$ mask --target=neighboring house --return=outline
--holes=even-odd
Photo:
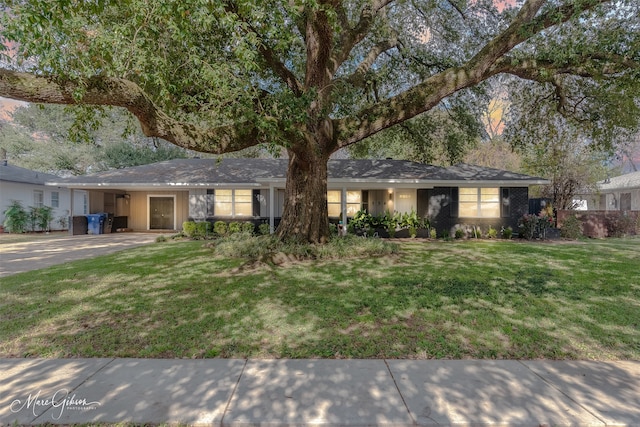
[[[617,211],[640,211],[640,171],[638,171],[600,181],[596,185],[597,191],[586,194],[582,194],[576,197],[578,203],[582,206],[582,210]]]
[[[62,180],[58,176],[30,170],[8,164],[7,160],[0,160],[0,226],[4,221],[4,212],[13,201],[19,201],[27,212],[30,207],[37,207],[48,206],[53,208],[53,219],[50,229],[55,230],[64,228],[59,220],[61,217],[68,218],[70,214],[70,190],[63,185],[53,186],[45,186],[45,182]],[[88,200],[86,192],[77,192],[75,199],[76,210],[81,211],[85,200]]]
[[[249,221],[277,226],[283,209],[287,159],[177,159],[163,162],[65,179],[51,180],[48,185],[69,187],[72,191],[85,190],[89,193],[89,213],[109,212],[117,218],[127,217],[127,227],[136,230],[179,230],[186,220],[224,220]],[[439,232],[460,224],[500,227],[509,226],[516,228],[518,219],[528,211],[528,186],[548,184],[548,180],[499,170],[467,165],[461,165],[445,168],[397,160],[329,160],[327,206],[330,218],[335,222],[341,217],[352,217],[358,210],[365,209],[372,214],[381,214],[387,211],[409,212],[414,209],[422,217],[428,216]]]

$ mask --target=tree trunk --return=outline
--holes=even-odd
[[[325,243],[329,236],[329,226],[327,206],[327,172],[328,156],[318,154],[311,150],[304,152],[302,156],[289,149],[289,160],[285,193],[284,209],[280,224],[277,230],[277,235],[282,239],[294,239],[300,241],[315,243]]]

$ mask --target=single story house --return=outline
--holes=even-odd
[[[576,196],[576,202],[585,210],[614,211],[640,211],[640,170],[601,181],[596,184],[597,191]]]
[[[126,227],[137,231],[158,230],[181,230],[183,222],[188,220],[205,221],[249,221],[277,226],[283,210],[288,159],[178,159],[65,179],[50,180],[47,184],[53,186],[63,186],[75,191],[81,190],[89,193],[89,213],[109,212],[117,218],[126,218]],[[528,211],[528,188],[532,185],[543,185],[549,183],[545,179],[499,170],[463,164],[445,168],[399,160],[330,160],[328,166],[327,210],[332,221],[351,217],[358,211],[364,209],[375,215],[388,211],[409,212],[414,209],[421,217],[428,217],[439,232],[460,224],[499,228],[505,226],[517,227],[517,220]]]
[[[5,220],[4,213],[13,201],[19,201],[26,210],[32,207],[38,207],[47,206],[53,209],[52,213],[54,219],[50,225],[52,230],[64,229],[70,215],[71,191],[64,185],[45,186],[45,182],[60,181],[61,177],[10,165],[6,159],[0,161],[0,226]],[[88,196],[86,192],[81,191],[75,193],[75,211],[79,214],[83,212],[88,214]]]

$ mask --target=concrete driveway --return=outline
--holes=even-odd
[[[76,260],[95,257],[154,242],[159,234],[147,233],[111,233],[113,234],[64,236],[47,239],[39,239],[26,242],[4,243],[0,242],[0,277],[43,268]]]

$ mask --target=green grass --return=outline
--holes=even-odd
[[[497,241],[428,242],[402,242],[399,254],[373,258],[302,262],[276,267],[258,263],[242,268],[243,261],[217,257],[200,242],[168,242],[0,279],[0,357],[97,357],[206,358],[214,357],[351,358],[459,358],[640,359],[640,239],[612,239],[580,242],[536,243]]]

